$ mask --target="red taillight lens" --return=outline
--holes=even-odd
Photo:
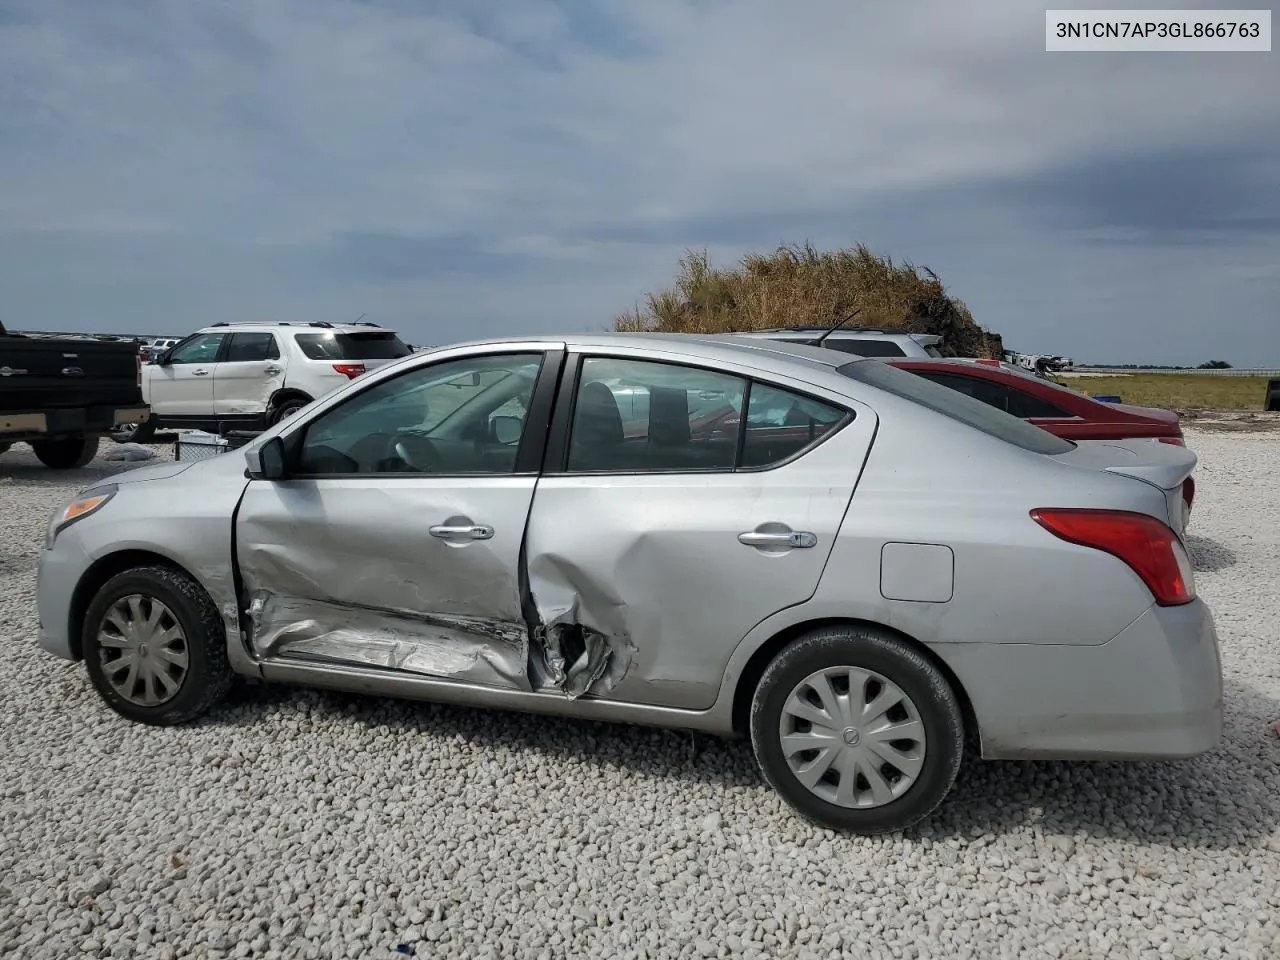
[[[366,372],[365,364],[360,363],[353,364],[333,364],[333,369],[337,372],[344,375],[350,379],[352,379]]]
[[[1167,525],[1146,514],[1111,510],[1041,508],[1031,511],[1031,517],[1044,528],[1063,540],[1110,553],[1125,562],[1143,581],[1159,605],[1168,606],[1188,603],[1195,598],[1194,576],[1189,558],[1180,540]]]
[[[1185,446],[1185,442],[1183,438],[1177,437],[1159,437],[1159,442],[1172,445]]]

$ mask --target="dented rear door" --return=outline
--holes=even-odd
[[[766,384],[739,368],[714,370],[616,357],[573,357],[562,384],[546,469],[535,494],[526,543],[528,588],[538,623],[532,667],[534,687],[678,708],[703,709],[714,701],[732,651],[756,624],[780,610],[807,601],[816,589],[874,435],[875,415],[869,409],[825,397],[818,389],[791,382]],[[746,437],[739,432],[744,404],[748,410]]]
[[[501,688],[528,690],[528,630],[521,606],[520,550],[537,476],[554,382],[563,350],[510,348],[453,355],[382,380],[299,422],[285,444],[296,447],[297,466],[290,480],[249,482],[236,518],[237,555],[253,650],[261,658],[299,659],[407,672]],[[512,417],[523,422],[523,435],[512,434]]]

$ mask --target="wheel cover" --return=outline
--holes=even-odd
[[[187,640],[181,626],[170,609],[158,599],[136,594],[117,599],[104,615],[96,635],[103,674],[114,691],[132,704],[149,707],[159,706],[178,694],[187,675],[189,662]]]
[[[916,706],[901,688],[880,673],[859,667],[839,666],[815,672],[795,686],[785,701],[779,723],[780,746],[789,768],[800,784],[823,801],[845,808],[873,808],[888,804],[908,791],[920,777],[926,754],[926,733]]]

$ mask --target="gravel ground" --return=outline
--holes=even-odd
[[[117,719],[93,695],[82,668],[45,656],[35,647],[34,568],[46,518],[56,504],[92,477],[122,468],[98,462],[73,476],[45,471],[20,447],[0,459],[0,511],[7,531],[0,549],[0,692],[0,957],[559,957],[793,956],[800,957],[1280,957],[1280,743],[1269,730],[1280,717],[1280,512],[1276,508],[1280,434],[1191,434],[1202,463],[1192,541],[1202,593],[1217,612],[1227,675],[1227,733],[1219,750],[1191,762],[1141,764],[971,763],[936,821],[907,835],[862,840],[813,829],[791,815],[757,775],[748,745],[641,729],[247,685],[207,721],[183,729],[153,730]]]

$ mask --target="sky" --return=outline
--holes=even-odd
[[[0,0],[0,317],[8,328],[181,334],[221,319],[376,320],[421,345],[485,336],[604,329],[648,292],[669,283],[684,252],[706,249],[718,265],[792,241],[833,248],[864,242],[876,252],[930,267],[1009,348],[1094,362],[1280,366],[1280,53],[1045,53],[1044,7],[1010,0],[916,0],[910,3],[750,0],[140,0]]]

